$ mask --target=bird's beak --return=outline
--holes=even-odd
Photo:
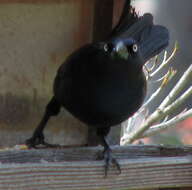
[[[124,59],[128,59],[129,53],[127,47],[121,42],[117,43],[117,44],[115,48],[115,52],[116,50],[117,55]]]
[[[121,42],[117,43],[117,44],[115,48],[116,53],[117,52],[121,51],[124,47],[123,43]]]

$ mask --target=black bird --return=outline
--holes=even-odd
[[[90,127],[97,130],[97,134],[100,138],[100,143],[104,146],[103,157],[105,161],[105,176],[107,173],[108,167],[110,162],[114,164],[120,172],[120,167],[117,161],[112,157],[110,147],[106,141],[106,137],[110,130],[110,127],[119,124],[133,115],[141,106],[146,94],[146,80],[143,71],[143,66],[147,60],[159,53],[168,45],[169,37],[169,32],[164,26],[153,25],[153,16],[148,13],[141,17],[138,16],[130,4],[130,0],[126,0],[123,11],[118,23],[106,40],[85,45],[71,54],[58,70],[54,83],[54,93],[53,97],[48,104],[46,108],[45,113],[40,123],[34,132],[32,137],[25,142],[30,147],[35,147],[40,144],[49,145],[44,140],[43,131],[47,122],[51,116],[56,116],[59,112],[61,107],[65,108],[77,118],[85,123]]]

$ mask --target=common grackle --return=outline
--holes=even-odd
[[[46,107],[45,113],[40,123],[34,132],[32,137],[25,142],[30,147],[35,147],[40,144],[49,145],[44,140],[43,130],[50,117],[58,114],[62,106],[77,118],[85,123],[90,127],[97,130],[97,134],[100,139],[100,143],[104,146],[103,157],[105,161],[105,175],[107,175],[108,166],[111,163],[115,165],[119,171],[121,171],[118,162],[112,157],[111,150],[106,140],[106,137],[110,130],[110,127],[119,124],[133,115],[141,106],[146,94],[146,80],[143,71],[143,66],[145,62],[162,51],[168,45],[169,39],[169,32],[165,27],[153,24],[153,16],[149,13],[139,17],[130,4],[130,0],[126,0],[120,19],[105,41],[97,42],[88,44],[73,52],[60,67],[55,78],[54,85],[54,93],[53,97]]]

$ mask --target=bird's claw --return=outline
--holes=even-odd
[[[111,154],[112,154],[110,149],[106,149],[105,151],[104,149],[103,156],[105,163],[105,169],[104,167],[105,171],[104,176],[107,177],[107,173],[109,168],[110,163],[111,164],[116,167],[120,175],[121,173],[121,169],[119,164],[115,158],[113,158]]]
[[[37,134],[39,135],[34,135],[29,139],[25,140],[27,141],[25,142],[29,149],[30,148],[36,148],[36,149],[40,147],[38,146],[44,146],[42,147],[49,148],[58,147],[59,145],[54,144],[50,144],[44,141],[44,135],[42,134]]]
[[[34,134],[31,138],[26,140],[26,142],[25,142],[28,147],[31,148],[37,148],[37,145],[43,145],[45,143],[44,139],[44,135],[42,134]]]

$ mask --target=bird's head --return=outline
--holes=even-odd
[[[138,45],[135,40],[131,39],[122,39],[124,40],[116,39],[108,42],[104,42],[100,44],[100,49],[101,49],[107,54],[114,58],[120,58],[128,61],[129,57],[136,57],[134,56],[138,55],[139,49]]]

